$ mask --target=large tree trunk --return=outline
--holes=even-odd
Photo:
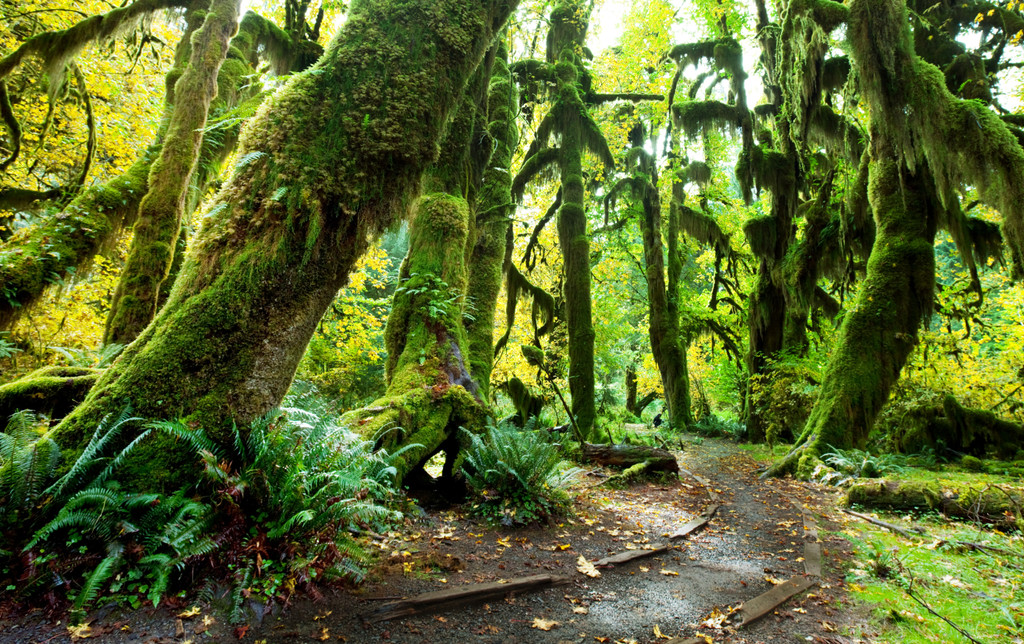
[[[795,471],[802,476],[808,475],[816,465],[820,454],[830,447],[845,448],[863,445],[917,339],[919,326],[932,312],[935,269],[933,248],[937,207],[930,179],[921,167],[915,176],[893,157],[890,141],[878,136],[874,142],[869,191],[877,228],[877,236],[868,262],[865,280],[853,308],[845,318],[816,402],[796,448],[771,469],[772,475]]]
[[[386,2],[356,1],[346,23],[312,71],[295,77],[263,106],[244,132],[238,169],[217,196],[164,308],[101,379],[84,403],[55,430],[63,446],[81,444],[86,433],[103,416],[130,398],[137,414],[147,417],[181,417],[191,423],[201,423],[217,436],[233,419],[242,424],[268,411],[282,398],[318,321],[373,238],[403,215],[418,194],[422,173],[436,157],[439,141],[469,78],[515,4],[515,0],[393,0]]]
[[[409,446],[395,463],[398,481],[444,447],[449,456],[446,472],[450,475],[458,449],[460,427],[479,429],[486,414],[465,360],[468,344],[463,324],[467,275],[464,257],[469,227],[469,210],[465,199],[444,193],[434,193],[420,198],[410,229],[410,249],[401,269],[400,279],[385,332],[388,355],[386,374],[388,385],[385,395],[367,407],[347,414],[344,418],[354,429],[384,448],[392,451],[401,446]]]
[[[201,28],[190,38],[191,52],[188,65],[175,86],[174,107],[171,113],[166,136],[160,152],[150,171],[148,192],[141,202],[128,257],[112,301],[104,343],[128,344],[147,326],[155,314],[162,284],[171,270],[186,203],[187,191],[198,161],[210,106],[217,93],[218,74],[227,54],[228,43],[237,30],[238,0],[212,0]]]
[[[652,352],[660,372],[670,423],[675,428],[684,429],[693,422],[689,389],[689,379],[685,345],[680,333],[677,307],[670,305],[670,300],[676,299],[667,291],[661,229],[661,205],[657,190],[657,174],[653,160],[645,153],[639,169],[650,177],[650,185],[642,197],[643,215],[642,230],[649,309],[649,330]],[[670,235],[679,235],[677,221],[674,229],[670,225]]]

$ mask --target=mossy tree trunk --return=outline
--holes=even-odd
[[[467,287],[467,299],[471,309],[465,323],[468,341],[470,371],[479,388],[480,397],[487,401],[490,394],[490,379],[494,358],[494,330],[496,306],[506,265],[511,259],[508,255],[506,242],[515,208],[511,195],[511,163],[520,138],[515,118],[518,108],[518,95],[513,84],[507,62],[507,53],[503,45],[499,45],[492,66],[487,103],[487,137],[482,140],[494,147],[482,177],[482,184],[477,194],[475,221]]]
[[[396,464],[399,481],[443,447],[449,455],[446,473],[450,475],[458,448],[460,427],[478,428],[485,413],[467,364],[468,342],[463,323],[467,274],[464,258],[469,230],[470,212],[465,198],[444,193],[432,193],[419,199],[410,228],[410,248],[401,268],[399,282],[385,332],[388,360],[386,368],[387,390],[384,396],[365,408],[347,414],[344,420],[360,433],[392,451],[403,446],[407,448]]]
[[[877,229],[876,240],[868,261],[866,276],[853,308],[845,318],[816,402],[796,447],[770,470],[771,475],[792,472],[807,477],[817,464],[819,456],[831,446],[838,448],[862,447],[873,425],[917,340],[919,327],[932,313],[935,267],[933,248],[938,208],[931,186],[923,168],[915,175],[891,154],[891,143],[882,136],[874,140],[869,192]]]
[[[568,375],[572,414],[578,427],[585,437],[591,435],[596,417],[594,360],[595,333],[592,320],[590,262],[583,178],[583,152],[588,149],[600,157],[606,168],[615,166],[606,142],[583,100],[588,96],[591,80],[581,60],[589,18],[590,4],[576,0],[560,0],[552,10],[547,41],[547,63],[527,61],[552,82],[554,99],[551,111],[538,126],[536,137],[514,182],[514,192],[521,196],[526,183],[546,167],[557,164],[561,181],[561,203],[556,216],[556,225],[562,258],[564,311],[567,329],[569,366]],[[548,147],[549,139],[556,134],[560,137],[558,148]]]
[[[382,398],[345,416],[356,429],[388,450],[405,448],[396,466],[399,478],[427,479],[421,465],[442,449],[446,455],[441,484],[451,484],[459,460],[463,429],[482,431],[487,413],[485,402],[493,356],[492,342],[494,315],[506,254],[506,237],[512,214],[509,167],[518,137],[514,121],[517,100],[501,44],[493,55],[488,55],[472,79],[443,144],[441,158],[427,173],[426,185],[439,191],[423,197],[418,204],[410,228],[410,248],[400,270],[400,278],[385,332],[388,355],[386,368],[387,390]]]
[[[645,151],[641,149],[639,170],[649,178],[645,183],[641,198],[643,217],[641,225],[644,251],[645,273],[649,306],[649,334],[652,352],[660,372],[670,424],[677,429],[684,429],[693,423],[691,404],[685,339],[680,332],[678,308],[678,290],[671,292],[665,278],[665,261],[663,253],[661,203],[658,191],[658,178],[654,159]],[[678,215],[669,214],[671,219],[668,233],[670,238],[679,236]],[[676,279],[671,285],[678,289],[678,283]],[[633,141],[641,146],[643,141]]]
[[[348,20],[311,72],[295,76],[263,106],[244,132],[239,155],[244,161],[217,195],[168,299],[156,318],[108,370],[86,400],[55,429],[58,440],[65,446],[78,445],[101,417],[131,399],[137,414],[146,417],[178,417],[206,427],[216,436],[225,436],[232,419],[241,424],[270,410],[283,396],[315,327],[371,240],[405,214],[417,197],[423,172],[436,157],[439,143],[469,78],[515,5],[515,0],[393,0],[383,1],[357,0],[350,9]]]
[[[916,54],[906,4],[902,1],[852,0],[849,6],[825,4],[838,20],[846,20],[853,69],[859,80],[861,98],[869,106],[871,137],[868,194],[878,232],[868,261],[866,278],[855,307],[845,318],[839,340],[826,371],[819,396],[796,448],[769,471],[776,474],[794,471],[805,476],[811,472],[826,445],[841,447],[862,444],[917,338],[919,323],[932,314],[934,281],[933,239],[939,224],[958,236],[959,191],[968,186],[1003,216],[1003,238],[1012,250],[1019,251],[1024,227],[1024,149],[1005,123],[980,101],[959,99],[950,92],[943,72]]]
[[[150,170],[149,187],[140,204],[131,247],[111,304],[104,343],[128,344],[147,326],[155,314],[162,283],[169,273],[174,259],[175,249],[184,214],[187,192],[198,161],[210,106],[217,93],[218,74],[227,54],[230,39],[236,33],[239,8],[239,0],[212,0],[202,27],[190,39],[192,49],[188,65],[176,84],[174,103],[161,151]]]

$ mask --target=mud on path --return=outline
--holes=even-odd
[[[596,477],[580,486],[576,517],[552,526],[517,530],[483,527],[454,512],[431,513],[409,528],[381,536],[369,546],[382,552],[382,563],[358,590],[332,592],[318,601],[303,600],[236,630],[211,608],[182,618],[165,609],[95,616],[90,632],[103,642],[203,642],[216,641],[279,642],[556,642],[667,642],[673,637],[708,636],[712,642],[854,642],[841,635],[859,626],[843,593],[841,561],[849,557],[849,544],[830,534],[836,499],[829,489],[788,480],[758,480],[758,465],[734,444],[708,439],[676,455],[685,471],[676,482],[641,484],[616,491],[595,485]],[[567,576],[570,583],[536,592],[449,607],[433,613],[368,624],[362,618],[394,599],[471,584],[507,580],[542,573]],[[822,575],[817,584],[742,630],[731,627],[730,611],[787,579],[804,574],[803,507],[816,517],[822,542]],[[580,555],[592,562],[617,552],[651,546],[702,513],[715,499],[721,506],[707,526],[674,543],[668,551],[602,571],[598,579],[576,571]],[[30,616],[0,622],[0,642],[69,642],[65,628]]]

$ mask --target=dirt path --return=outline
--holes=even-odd
[[[788,481],[758,481],[755,463],[734,445],[708,439],[678,455],[682,466],[698,478],[683,475],[678,482],[639,485],[627,490],[585,489],[581,499],[582,510],[576,518],[553,527],[516,530],[482,528],[449,511],[429,516],[405,532],[385,534],[371,546],[382,551],[385,564],[357,592],[336,592],[317,602],[303,600],[282,614],[270,614],[241,632],[244,642],[332,641],[363,642],[668,642],[659,637],[708,635],[716,642],[852,642],[838,636],[854,619],[841,608],[843,583],[836,562],[845,558],[847,543],[827,534],[834,498],[816,487]],[[362,618],[392,599],[469,584],[512,579],[542,573],[570,576],[570,584],[514,597],[449,608],[437,613],[366,625]],[[211,611],[180,619],[163,610],[124,617],[102,616],[93,623],[93,631],[109,642],[235,641],[235,632]],[[746,628],[738,631],[722,621],[731,609],[795,575],[804,574],[801,505],[817,516],[822,537],[823,575],[817,585]],[[603,571],[600,578],[588,578],[575,570],[580,555],[590,561],[657,542],[702,512],[716,496],[721,507],[708,525],[663,553]],[[69,641],[62,628],[29,619],[0,623],[0,642]]]

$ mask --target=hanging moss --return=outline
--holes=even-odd
[[[132,28],[141,18],[158,10],[188,5],[184,0],[137,0],[131,4],[99,15],[90,17],[62,31],[44,32],[31,37],[0,61],[0,79],[7,77],[27,57],[36,57],[42,59],[44,69],[49,78],[49,87],[52,94],[60,87],[66,64],[77,56],[86,45],[110,39]]]
[[[252,118],[241,139],[237,169],[214,199],[167,302],[153,322],[106,373],[81,406],[55,430],[62,445],[77,445],[105,413],[131,399],[137,413],[145,417],[181,417],[202,424],[219,437],[231,417],[241,424],[269,410],[283,396],[316,325],[370,241],[405,213],[417,195],[423,172],[436,157],[439,142],[469,78],[515,4],[510,0],[467,1],[355,0],[345,24],[313,69],[295,76]]]
[[[768,216],[753,217],[744,222],[743,227],[744,233],[755,256],[762,257],[773,255],[777,247],[779,238],[778,223],[775,217]]]
[[[901,170],[901,163],[891,158],[875,158],[871,167],[870,194],[878,231],[868,263],[867,274],[854,306],[844,319],[838,342],[826,371],[818,397],[797,448],[772,468],[773,473],[794,472],[807,477],[818,462],[818,456],[830,446],[844,448],[863,445],[872,426],[916,341],[921,322],[932,314],[934,282],[934,237],[939,205],[931,192],[930,179]],[[880,140],[874,143],[876,152],[890,148]]]
[[[175,86],[175,101],[161,150],[150,171],[148,191],[141,201],[132,243],[113,298],[104,336],[104,344],[129,344],[149,323],[155,314],[161,287],[172,266],[177,238],[182,224],[187,190],[198,161],[209,109],[217,91],[218,74],[227,54],[228,44],[237,29],[238,0],[213,0],[202,26],[191,38],[191,53],[188,66]]]
[[[822,67],[821,80],[822,88],[827,91],[834,92],[840,90],[846,83],[849,77],[851,70],[851,64],[848,56],[835,56],[825,60]]]
[[[678,103],[672,107],[676,125],[693,138],[706,131],[726,129],[731,129],[739,126],[742,116],[736,106],[713,100]]]
[[[506,273],[506,328],[505,332],[495,343],[495,353],[502,351],[508,342],[515,320],[515,314],[520,296],[527,295],[532,301],[531,318],[534,334],[534,340],[538,345],[541,338],[553,330],[556,318],[555,303],[554,297],[542,288],[535,285],[526,278],[513,263]]]

